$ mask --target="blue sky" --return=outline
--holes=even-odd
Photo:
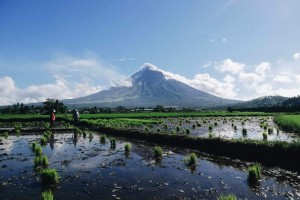
[[[20,102],[24,103],[42,101],[48,98],[56,98],[60,99],[84,96],[110,87],[117,84],[123,84],[125,79],[141,68],[144,63],[150,63],[167,72],[174,73],[174,77],[194,87],[222,97],[244,100],[267,95],[295,96],[300,94],[300,1],[296,0],[254,0],[250,1],[236,0],[201,1],[197,0],[163,0],[94,1],[60,0],[55,1],[22,0],[18,1],[0,0],[0,106]]]

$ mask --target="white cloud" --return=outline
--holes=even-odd
[[[229,41],[225,38],[221,38],[223,39],[221,41],[225,43],[225,42]]]
[[[291,77],[292,76],[286,75],[276,75],[273,79],[272,81],[274,82],[281,83],[291,83],[292,82]]]
[[[254,73],[247,73],[243,72],[239,74],[239,78],[243,85],[249,89],[251,90],[256,88],[257,87],[259,83],[263,81],[263,78],[260,76]]]
[[[94,93],[98,92],[104,88],[100,86],[93,86],[88,82],[84,82],[72,84],[63,79],[59,79],[60,77],[56,75],[57,80],[53,83],[38,85],[31,85],[25,88],[19,89],[15,84],[14,80],[10,77],[6,77],[0,78],[0,94],[1,96],[0,101],[0,105],[9,105],[14,104],[20,102],[24,103],[28,103],[43,102],[48,98],[57,99],[62,99],[75,98],[88,95]]]
[[[270,65],[271,64],[267,62],[263,62],[261,63],[256,67],[255,72],[259,75],[263,77],[265,77],[266,73],[266,72],[271,70]]]
[[[227,75],[222,79],[226,82],[231,83],[235,81],[235,78],[234,77],[230,75]]]
[[[220,63],[215,65],[215,69],[216,69],[222,72],[228,72],[234,74],[235,74],[239,73],[243,71],[245,67],[245,64],[232,61],[231,59],[228,59],[224,60],[224,61]]]
[[[293,56],[294,59],[296,60],[300,60],[300,53],[295,53]]]

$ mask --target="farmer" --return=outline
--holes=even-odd
[[[80,117],[78,110],[77,109],[73,111],[73,117],[74,125],[77,125],[78,122]]]
[[[51,130],[53,127],[53,125],[56,118],[55,113],[56,112],[53,108],[51,115],[50,116],[50,124]]]

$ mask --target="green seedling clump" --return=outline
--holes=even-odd
[[[191,166],[196,165],[197,157],[198,156],[194,153],[192,153],[189,155],[188,156],[186,159],[186,161],[187,165]]]
[[[154,149],[154,154],[155,158],[160,159],[158,158],[162,158],[163,152],[162,148],[159,146],[155,146]]]
[[[57,169],[45,169],[43,170],[42,170],[40,174],[42,182],[45,185],[54,185],[59,183],[59,180],[60,178],[56,170]]]
[[[34,165],[36,169],[39,168],[47,168],[49,166],[49,162],[47,156],[43,155],[41,156],[39,156],[35,157],[34,161]]]
[[[237,200],[237,197],[236,196],[232,194],[227,194],[229,195],[219,195],[221,196],[217,197],[217,200]]]
[[[126,143],[125,146],[125,152],[128,153],[131,151],[131,144],[130,143]]]
[[[113,149],[117,148],[116,147],[116,142],[115,138],[111,138],[110,141],[112,150]]]
[[[52,191],[49,189],[44,191],[43,191],[41,195],[41,199],[44,200],[53,200],[54,199]]]
[[[248,181],[251,183],[255,183],[259,181],[257,180],[259,180],[261,176],[260,177],[261,173],[260,166],[259,164],[255,164],[255,165],[249,167],[248,170]]]

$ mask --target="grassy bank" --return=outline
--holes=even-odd
[[[287,131],[294,132],[298,134],[300,134],[300,115],[296,115],[296,114],[294,115],[276,115],[274,118],[274,122],[281,128]]]
[[[229,140],[218,138],[210,138],[190,137],[187,135],[169,134],[158,132],[160,133],[151,133],[140,131],[136,131],[104,126],[100,124],[96,124],[94,120],[82,120],[79,124],[83,127],[92,128],[100,132],[116,136],[140,139],[155,143],[196,149],[205,152],[213,154],[251,161],[264,163],[273,166],[279,166],[297,171],[300,169],[300,163],[298,162],[300,153],[300,143],[291,143],[276,141],[277,142],[242,139],[235,139]]]

